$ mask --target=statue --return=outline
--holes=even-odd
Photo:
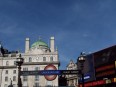
[[[11,78],[10,77],[11,83],[8,87],[13,87]]]

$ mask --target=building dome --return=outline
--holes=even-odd
[[[48,46],[44,41],[40,40],[35,42],[31,45],[31,48],[35,48],[44,47],[48,47]]]
[[[47,52],[50,52],[50,48],[48,46],[44,41],[40,40],[39,40],[35,42],[31,45],[30,53],[35,54],[43,54]]]

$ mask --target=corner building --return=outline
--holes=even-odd
[[[59,68],[59,64],[58,51],[59,50],[55,49],[55,41],[54,37],[51,37],[50,40],[50,46],[43,41],[41,40],[39,40],[35,42],[30,46],[30,39],[28,38],[26,38],[25,45],[25,53],[21,53],[22,57],[23,59],[24,57],[24,62],[22,66],[21,67],[21,71],[31,71],[44,70],[45,67],[50,64],[54,65],[58,70]],[[8,85],[10,85],[12,79],[12,81],[13,87],[17,87],[18,77],[18,70],[15,63],[16,63],[16,58],[20,57],[19,56],[19,53],[12,53],[8,54],[5,54],[5,56],[0,56],[0,83],[1,83],[0,87],[8,87]],[[41,87],[50,86],[58,86],[58,75],[54,80],[50,81],[46,80],[44,76],[40,75],[29,75],[27,76],[21,76],[21,79],[23,87],[39,87],[43,86]]]
[[[78,79],[77,75],[66,75],[67,81],[67,85],[70,86],[75,86],[76,87],[78,84]],[[77,64],[72,61],[74,60],[70,60],[69,64],[67,66],[67,70],[77,70]]]

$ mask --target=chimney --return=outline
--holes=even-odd
[[[28,38],[26,38],[25,45],[25,53],[27,53],[29,51],[30,47],[30,39]]]
[[[54,40],[55,40],[53,36],[50,38],[50,46],[51,52],[54,52],[56,50],[54,49],[55,45]]]

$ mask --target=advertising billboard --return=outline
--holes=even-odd
[[[113,63],[100,66],[100,67],[95,68],[95,73],[97,81],[98,80],[104,78],[113,78],[115,75],[115,62],[113,62]]]
[[[110,47],[99,51],[94,53],[93,54],[94,60],[95,72],[96,80],[102,79],[105,78],[111,78],[115,76],[115,67],[116,53],[116,45],[111,47]]]
[[[94,63],[95,67],[98,67],[105,64],[112,62],[116,60],[116,45],[111,47],[110,47],[99,51],[94,53],[93,52],[94,59]]]

